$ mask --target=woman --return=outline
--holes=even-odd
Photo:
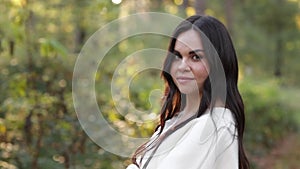
[[[230,37],[224,25],[219,21],[212,17],[195,15],[188,18],[177,26],[170,41],[168,49],[169,53],[164,61],[162,76],[165,81],[165,98],[161,109],[160,124],[156,131],[148,142],[138,148],[132,159],[133,164],[127,167],[127,169],[237,169],[249,169],[249,164],[243,148],[243,135],[245,122],[243,101],[239,93],[237,85],[238,75],[238,66],[236,54]]]

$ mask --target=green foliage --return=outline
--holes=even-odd
[[[240,85],[241,94],[244,99],[246,120],[245,140],[247,144],[247,149],[253,154],[257,154],[257,153],[261,155],[266,152],[275,145],[278,140],[281,139],[288,133],[295,130],[297,125],[296,121],[294,119],[295,110],[290,108],[287,104],[288,100],[284,101],[281,98],[282,93],[281,88],[276,80],[259,80],[249,77],[249,79],[243,79]]]
[[[86,40],[100,27],[113,20],[128,14],[150,10],[170,13],[180,16],[185,16],[194,11],[190,3],[185,12],[178,1],[169,0],[163,1],[124,1],[118,6],[109,1],[56,0],[52,1],[0,0],[0,59],[0,168],[12,169],[17,168],[24,169],[51,168],[82,168],[97,169],[124,168],[128,160],[111,154],[105,151],[86,136],[79,123],[73,107],[71,84],[74,64],[78,53]],[[246,109],[247,124],[245,138],[248,149],[253,154],[260,154],[281,138],[296,125],[293,120],[295,111],[299,109],[298,97],[291,97],[300,91],[296,86],[300,81],[298,76],[299,68],[299,34],[300,23],[299,6],[299,1],[280,1],[281,5],[277,6],[277,1],[263,0],[246,0],[235,3],[233,11],[233,35],[242,69],[245,75],[240,86],[245,103]],[[147,137],[152,134],[157,124],[151,120],[146,123],[133,122],[129,119],[147,120],[158,116],[160,108],[160,98],[162,94],[158,91],[163,89],[163,83],[159,77],[159,70],[147,70],[134,75],[135,70],[142,64],[153,62],[153,56],[147,56],[145,60],[133,60],[125,70],[122,77],[115,82],[122,89],[118,96],[129,96],[131,103],[137,109],[149,113],[140,114],[130,111],[119,112],[113,108],[114,102],[111,97],[111,82],[115,69],[124,58],[137,51],[149,48],[167,49],[168,37],[147,34],[131,37],[117,44],[109,52],[101,64],[95,78],[95,87],[98,104],[109,122],[119,131],[134,137]],[[279,37],[284,40],[282,54],[285,59],[283,63],[283,71],[284,75],[279,81],[288,87],[282,87],[271,75],[276,47],[274,41]],[[224,16],[224,4],[219,1],[207,1],[206,13],[217,17],[226,23]],[[247,79],[249,75],[259,74],[267,79],[257,82],[254,78]],[[126,86],[126,77],[131,77],[130,86]],[[282,26],[277,37],[278,23]],[[129,107],[125,103],[124,110]],[[288,92],[281,92],[283,89]],[[124,92],[126,87],[128,91]]]
[[[43,56],[51,57],[59,55],[66,57],[67,55],[67,50],[61,43],[54,39],[47,39],[43,38],[39,40],[40,44],[40,55]]]

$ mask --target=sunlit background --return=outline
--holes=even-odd
[[[247,120],[244,142],[253,169],[293,169],[300,168],[299,162],[300,156],[300,138],[299,134],[300,118],[300,65],[300,31],[300,0],[228,0],[224,1],[214,0],[100,0],[91,1],[69,0],[36,1],[24,0],[0,0],[0,128],[0,168],[9,169],[40,169],[67,168],[107,169],[124,168],[130,161],[126,158],[122,158],[105,151],[88,138],[81,128],[73,107],[72,94],[72,79],[74,64],[83,45],[93,33],[106,24],[118,18],[139,12],[164,12],[184,18],[196,14],[212,15],[220,20],[226,25],[232,36],[237,52],[240,66],[239,87],[244,100]],[[157,124],[155,120],[151,123],[144,123],[132,122],[114,109],[114,103],[111,97],[110,83],[115,69],[124,58],[139,50],[150,48],[166,49],[168,45],[168,37],[147,34],[131,37],[119,43],[110,50],[101,64],[95,78],[97,101],[104,111],[104,115],[113,127],[124,133],[134,137],[147,137],[152,134]],[[155,70],[148,70],[135,75],[129,87],[129,99],[138,110],[150,112],[140,117],[127,111],[131,119],[157,119],[163,87],[159,71]],[[128,77],[140,62],[132,60],[127,70],[121,73]],[[121,77],[117,85],[123,86]],[[119,31],[125,31],[127,27],[122,27]]]

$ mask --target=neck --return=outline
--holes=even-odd
[[[200,93],[201,94],[197,94],[193,93],[195,94],[187,94],[186,97],[186,104],[182,112],[181,113],[182,115],[187,117],[188,118],[194,115],[195,115],[195,114],[198,110],[200,105],[201,97],[202,99],[202,94]]]

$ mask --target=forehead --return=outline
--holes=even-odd
[[[177,50],[192,49],[190,50],[197,49],[203,49],[202,43],[201,40],[200,35],[197,31],[190,29],[192,30],[189,30],[180,34],[179,35],[177,38],[174,49]]]

